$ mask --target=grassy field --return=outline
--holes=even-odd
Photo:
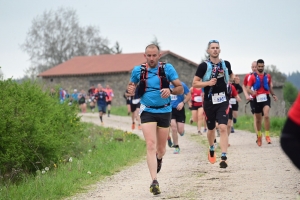
[[[23,174],[18,174],[18,176],[22,176],[21,180],[17,183],[12,182],[12,177],[6,177],[6,180],[0,180],[0,199],[55,199],[61,199],[75,194],[76,193],[85,191],[84,187],[100,180],[105,177],[113,174],[123,169],[124,167],[129,166],[141,160],[146,154],[145,142],[135,135],[130,133],[119,130],[115,130],[110,128],[103,128],[90,123],[83,123],[83,128],[79,130],[77,140],[75,141],[79,145],[85,147],[85,150],[79,153],[79,155],[71,155],[56,162],[44,169],[40,169],[36,171],[36,174],[29,175]]]

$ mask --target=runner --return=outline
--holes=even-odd
[[[231,125],[231,133],[234,133],[234,125],[237,121],[238,111],[239,106],[239,102],[237,100],[236,103],[231,105],[232,106],[233,118]],[[241,94],[243,91],[243,89],[240,85],[240,78],[236,75],[234,78],[232,85],[233,85],[238,93],[239,94]]]
[[[287,155],[298,169],[300,169],[300,159],[299,155],[300,149],[300,136],[299,132],[300,128],[300,93],[298,93],[298,96],[294,103],[290,109],[288,115],[287,120],[284,125],[280,139],[280,143],[282,148]]]
[[[236,89],[233,84],[228,84],[228,87],[230,87],[228,91],[229,91],[230,98],[229,103],[229,115],[227,127],[228,139],[229,141],[229,134],[230,136],[232,126],[231,126],[233,119],[233,111],[232,106],[237,104],[241,100]],[[229,142],[228,145],[229,146],[230,146]]]
[[[131,101],[131,97],[128,97],[126,96],[127,90],[126,90],[123,96],[125,99],[126,100],[127,114],[129,116],[131,112],[131,105],[130,107]]]
[[[171,127],[173,143],[174,150],[174,154],[178,154],[180,153],[180,149],[178,141],[178,135],[183,136],[185,132],[184,129],[184,125],[186,117],[185,114],[185,110],[184,105],[190,100],[191,96],[189,89],[186,85],[185,83],[181,82],[182,85],[184,90],[184,93],[180,95],[175,95],[171,94],[172,118],[171,116]],[[170,82],[170,87],[172,90],[175,86],[171,83]]]
[[[170,96],[171,94],[175,95],[183,93],[183,88],[179,79],[178,80],[178,75],[175,69],[171,64],[158,62],[161,55],[158,45],[151,44],[146,47],[144,56],[147,62],[143,65],[134,67],[131,75],[131,79],[127,89],[129,93],[133,95],[135,91],[138,81],[140,86],[138,91],[141,98],[140,114],[141,118],[143,135],[144,135],[147,147],[147,162],[152,180],[150,187],[150,192],[156,195],[161,193],[157,179],[157,174],[161,169],[162,163],[162,159],[166,151],[166,144],[169,131],[171,116]],[[172,91],[169,87],[169,80],[175,86]]]
[[[130,100],[130,104],[132,123],[132,127],[131,127],[133,131],[135,128],[135,119],[138,123],[138,129],[141,130],[141,123],[139,114],[140,104],[140,98],[138,97],[137,90],[136,91],[134,96],[133,96],[127,92],[127,90],[126,89],[125,96],[127,97],[131,97],[129,98]]]
[[[195,88],[191,87],[190,89],[191,95],[191,104],[192,118],[192,122],[189,122],[192,124],[194,121],[197,122],[197,130],[198,134],[202,135],[201,131],[202,123],[204,123],[204,114],[202,104],[203,99],[202,96],[202,89],[200,88]],[[207,125],[203,124],[205,128],[205,126]]]
[[[245,97],[245,98],[247,101],[246,105],[247,104],[250,103],[250,106],[251,112],[253,115],[253,121],[254,129],[255,133],[257,133],[256,122],[256,116],[254,112],[254,108],[253,97],[251,94],[248,94],[247,89],[248,88],[246,88],[250,78],[253,73],[257,73],[257,61],[253,61],[251,66],[252,72],[248,74],[244,77],[243,85],[242,86]]]
[[[107,104],[108,117],[110,117],[110,113],[112,102],[112,100],[114,96],[113,90],[111,89],[109,85],[108,86],[107,84],[105,89],[103,89],[107,94],[106,100]]]
[[[220,145],[222,154],[221,155],[220,168],[224,168],[228,167],[227,160],[228,136],[227,131],[228,116],[229,106],[227,86],[229,79],[233,79],[234,75],[232,72],[230,62],[219,59],[220,49],[219,42],[216,40],[212,40],[208,42],[207,52],[209,55],[209,60],[203,62],[199,65],[194,78],[193,83],[194,88],[204,88],[204,97],[203,108],[206,116],[206,120],[208,128],[208,132],[207,134],[209,145],[208,159],[212,164],[216,162],[215,148],[214,144],[215,136],[215,132],[216,122],[218,122],[219,129],[220,133]]]
[[[270,125],[269,112],[271,105],[271,101],[269,95],[270,93],[274,99],[274,101],[277,101],[277,98],[273,91],[272,84],[271,75],[269,74],[264,73],[264,62],[261,58],[257,62],[257,74],[256,72],[251,75],[247,84],[247,92],[253,96],[253,101],[254,111],[256,118],[257,136],[257,145],[260,146],[262,145],[262,135],[261,131],[262,121],[262,117],[261,113],[263,112],[265,131],[265,137],[268,144],[271,144],[271,140],[269,135]],[[251,87],[253,87],[253,90],[251,90]]]
[[[106,97],[108,96],[106,92],[103,89],[102,85],[100,84],[98,84],[97,93],[95,95],[94,101],[97,102],[98,109],[99,113],[99,117],[101,122],[102,127],[104,125],[102,116],[106,113],[106,108],[107,104],[106,101]]]

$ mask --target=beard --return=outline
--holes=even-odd
[[[260,73],[263,73],[264,70],[262,69],[258,69],[256,70]]]

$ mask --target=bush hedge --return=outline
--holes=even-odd
[[[28,81],[20,84],[10,79],[8,80],[0,81],[0,87],[1,91],[0,96],[0,114],[1,118],[0,123],[0,167],[1,177],[9,176],[10,178],[18,172],[32,172],[50,165],[72,153],[77,148],[73,138],[80,128],[80,120],[77,116],[77,108],[73,106],[68,106],[68,101],[60,105],[58,97],[51,97],[48,91],[43,91],[38,83]]]

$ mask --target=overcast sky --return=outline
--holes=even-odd
[[[117,40],[125,53],[143,52],[146,45],[152,41],[155,35],[163,50],[169,50],[194,62],[199,63],[205,52],[208,40],[215,39],[220,41],[221,51],[220,58],[230,61],[234,73],[246,73],[250,71],[251,62],[260,58],[264,59],[266,65],[276,65],[279,70],[286,73],[300,70],[300,52],[299,48],[300,44],[300,0],[294,0],[277,1],[271,0],[217,0],[213,1],[203,0],[108,0],[28,0],[24,1],[12,0],[0,0],[0,65],[6,78],[12,77],[17,78],[23,77],[25,68],[30,67],[29,56],[19,48],[25,40],[27,32],[31,26],[32,21],[37,15],[42,15],[45,10],[56,10],[61,7],[72,8],[77,11],[81,26],[93,25],[99,28],[103,37],[108,38],[112,47]]]

